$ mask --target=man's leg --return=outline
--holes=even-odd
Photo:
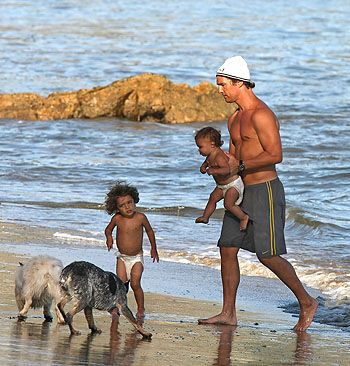
[[[223,291],[223,303],[222,310],[219,314],[206,319],[199,319],[198,324],[220,324],[235,325],[237,324],[236,309],[236,298],[237,290],[240,280],[240,273],[237,255],[239,248],[231,247],[220,247],[221,265],[221,272]]]
[[[297,298],[300,306],[300,311],[299,320],[293,329],[296,331],[305,331],[310,325],[312,321],[318,306],[317,300],[312,297],[307,293],[299,279],[292,265],[285,259],[279,256],[275,256],[268,258],[259,258],[260,262],[272,271],[294,294]]]

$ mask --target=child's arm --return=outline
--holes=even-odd
[[[151,251],[150,253],[154,263],[156,261],[159,262],[159,256],[157,250],[155,235],[153,230],[146,216],[144,214],[144,217],[142,223],[144,227],[150,242],[151,247]]]
[[[230,169],[228,161],[226,157],[222,155],[217,157],[215,163],[215,167],[209,167],[206,171],[208,175],[227,175],[230,173]]]
[[[205,160],[202,164],[200,168],[200,172],[203,174],[205,174],[207,171],[208,166],[209,166],[206,158]]]
[[[112,234],[114,229],[116,226],[116,216],[113,216],[113,217],[110,222],[105,229],[106,243],[109,252],[112,248],[113,246],[113,238]]]

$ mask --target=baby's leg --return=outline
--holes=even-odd
[[[134,294],[137,305],[137,312],[136,317],[138,321],[142,321],[144,317],[145,308],[144,307],[144,294],[143,290],[141,286],[141,279],[143,271],[144,268],[142,262],[138,262],[133,265],[133,266],[131,270],[131,275],[130,284]]]
[[[197,223],[208,223],[210,217],[213,213],[215,211],[217,202],[219,202],[223,197],[223,193],[221,189],[217,187],[211,192],[208,202],[202,216],[197,218],[195,221]]]
[[[233,187],[229,189],[228,189],[225,195],[224,201],[224,205],[225,209],[229,211],[238,218],[240,219],[240,230],[242,231],[246,229],[249,220],[249,216],[237,205],[235,205],[235,203],[238,199],[239,195],[238,191]]]

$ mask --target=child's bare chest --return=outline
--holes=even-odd
[[[124,219],[118,220],[117,225],[117,230],[120,234],[121,232],[125,233],[136,233],[141,231],[142,229],[142,224],[140,220],[134,219],[126,219],[122,218]]]

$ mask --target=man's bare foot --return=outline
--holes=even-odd
[[[242,231],[246,230],[249,220],[249,216],[248,215],[244,215],[246,216],[241,220],[240,221],[240,231]]]
[[[230,315],[221,313],[219,314],[206,319],[198,319],[198,324],[202,325],[209,324],[214,324],[233,325],[231,326],[237,325],[237,319],[235,314]]]
[[[202,223],[206,224],[210,221],[208,219],[202,216],[200,217],[198,217],[195,221],[195,223]]]
[[[299,320],[297,324],[295,325],[293,329],[298,332],[303,331],[304,331],[309,327],[312,322],[314,316],[318,307],[318,302],[315,298],[310,298],[312,299],[309,305],[307,305],[301,306],[300,311]]]

